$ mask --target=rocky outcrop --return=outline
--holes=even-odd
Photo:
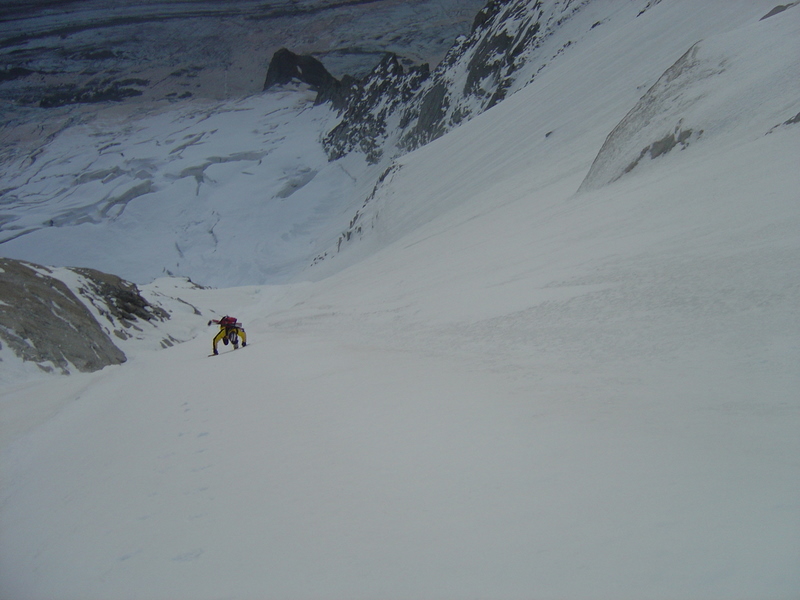
[[[384,148],[393,137],[388,125],[391,115],[397,113],[413,99],[424,81],[429,78],[430,72],[427,64],[405,70],[395,54],[386,54],[379,64],[362,81],[350,83],[339,123],[324,139],[324,144],[330,160],[334,160],[351,152],[357,150],[363,153],[370,164],[378,163],[383,156]]]
[[[503,0],[491,0],[476,16],[469,36],[459,39],[434,73],[429,86],[424,90],[418,102],[408,108],[402,120],[407,124],[398,145],[402,150],[410,151],[435,139],[464,122],[492,107],[503,99],[514,82],[516,72],[524,63],[531,49],[535,47],[540,36],[544,14],[542,2],[526,2]]]
[[[81,276],[81,281],[78,285],[78,291],[83,299],[93,305],[99,315],[105,318],[108,323],[114,325],[113,334],[120,339],[126,339],[132,336],[127,331],[136,326],[137,321],[169,320],[169,315],[163,308],[152,305],[140,295],[137,286],[114,275],[87,268],[73,268],[72,271]]]
[[[112,341],[107,332],[111,330],[120,339],[127,337],[125,330],[137,326],[136,322],[168,319],[169,315],[164,310],[149,304],[138,292],[136,286],[117,277],[89,269],[67,269],[76,282],[78,295],[50,269],[30,263],[0,257],[0,338],[21,360],[34,362],[43,370],[69,374],[72,368],[82,372],[92,372],[107,366],[125,362],[126,356]],[[96,318],[95,313],[107,322],[105,328]]]
[[[368,75],[359,80],[346,75],[341,81],[333,77],[318,60],[311,56],[300,56],[284,48],[274,54],[269,66],[263,89],[265,91],[276,85],[283,85],[296,81],[308,84],[317,92],[316,104],[330,102],[341,114],[341,121],[323,140],[329,159],[334,160],[354,151],[362,152],[369,163],[377,163],[381,158],[389,136],[387,125],[390,115],[400,111],[412,100],[424,81],[429,77],[430,71],[427,64],[405,70],[396,55],[388,52]]]
[[[459,37],[442,62],[432,71],[425,65],[404,71],[396,57],[387,56],[368,77],[351,87],[340,110],[341,120],[324,140],[329,157],[335,159],[354,151],[361,151],[369,162],[374,163],[387,156],[393,158],[426,144],[502,101],[515,86],[520,87],[528,82],[517,82],[521,67],[536,57],[536,51],[544,40],[588,4],[589,0],[566,2],[530,2],[522,0],[491,0],[475,17],[470,35]]]
[[[270,62],[262,91],[266,91],[274,86],[287,84],[295,80],[309,85],[318,93],[317,102],[331,101],[336,106],[342,106],[346,97],[349,86],[349,80],[341,82],[331,75],[320,61],[309,55],[298,55],[284,47],[275,52]]]
[[[680,101],[688,88],[709,77],[720,74],[722,67],[708,64],[700,58],[700,44],[696,44],[668,69],[637,103],[607,137],[578,191],[587,191],[601,187],[617,180],[637,167],[644,158],[657,159],[677,147],[682,149],[704,132],[685,125],[682,113],[687,107],[687,101]]]

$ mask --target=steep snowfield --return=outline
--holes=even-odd
[[[344,223],[360,207],[361,233],[305,274],[311,282],[203,290],[162,278],[145,287],[145,294],[180,297],[189,304],[175,315],[182,327],[205,334],[166,351],[135,351],[128,363],[96,373],[5,386],[3,393],[2,508],[0,512],[0,596],[4,598],[792,598],[800,587],[800,435],[800,169],[800,125],[790,123],[800,110],[797,80],[775,90],[762,112],[758,84],[779,65],[796,72],[800,7],[759,22],[771,4],[720,2],[660,2],[641,17],[543,71],[531,85],[449,135],[401,159],[364,208],[367,190],[342,209]],[[648,156],[616,183],[576,194],[605,138],[653,85],[701,36],[736,76],[703,81],[730,120],[729,135],[705,135],[654,159]],[[212,335],[204,321],[226,311],[246,323],[249,347],[207,359]],[[227,191],[220,175],[218,194],[252,192],[238,177]],[[725,120],[699,103],[692,117]],[[684,44],[681,25],[700,34]],[[641,151],[643,139],[634,137],[628,150]]]

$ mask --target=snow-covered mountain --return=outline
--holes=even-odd
[[[547,598],[789,598],[800,588],[797,491],[800,412],[800,196],[800,68],[800,6],[748,0],[489,2],[473,28],[404,100],[368,93],[378,71],[400,83],[409,66],[389,59],[361,81],[348,110],[315,103],[316,93],[299,83],[237,100],[176,103],[131,114],[126,104],[103,107],[38,143],[17,127],[2,185],[7,198],[1,253],[40,263],[78,289],[70,263],[102,269],[136,281],[141,299],[170,313],[170,319],[131,338],[126,363],[68,377],[21,375],[22,365],[3,360],[0,591],[3,597],[291,598],[458,597]],[[208,359],[213,333],[205,323],[226,312],[245,322],[249,346]],[[324,139],[338,127],[358,134],[357,112],[386,131],[375,147],[356,143],[334,161]],[[403,144],[425,105],[440,117],[427,145]],[[166,332],[184,343],[155,351]],[[480,52],[492,73],[471,69]]]
[[[276,282],[296,274],[330,243],[318,226],[357,203],[360,192],[352,188],[363,167],[329,164],[317,141],[332,115],[324,107],[313,111],[307,94],[252,95],[260,91],[272,51],[286,44],[301,52],[313,48],[337,77],[348,67],[355,76],[389,50],[427,61],[439,59],[458,32],[465,31],[482,2],[400,2],[386,0],[363,7],[361,2],[318,2],[237,3],[234,13],[208,3],[67,3],[33,15],[12,13],[0,27],[7,68],[0,80],[0,93],[7,118],[3,131],[0,242],[4,255],[49,265],[94,267],[143,284],[165,274],[176,273],[210,285]],[[142,94],[122,103],[88,102],[108,87],[124,88],[123,80],[137,80]],[[66,105],[44,110],[36,107],[43,98],[67,94]],[[248,265],[241,265],[240,254],[252,254]],[[249,73],[247,81],[232,84],[243,72]],[[189,90],[193,102],[179,101]]]

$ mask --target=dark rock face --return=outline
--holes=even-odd
[[[490,0],[474,19],[471,33],[458,39],[443,60],[431,73],[426,65],[404,72],[396,57],[388,57],[366,78],[353,87],[345,98],[345,107],[340,110],[341,122],[324,140],[329,157],[335,159],[353,151],[362,151],[369,162],[375,163],[388,153],[392,158],[426,144],[503,100],[516,81],[521,67],[537,56],[536,51],[544,39],[589,4],[590,0],[545,3],[522,0]]]
[[[489,78],[491,93],[487,109],[504,98],[506,88],[511,82],[511,77],[521,63],[521,56],[538,33],[541,25],[538,20],[530,24],[522,36],[513,35],[495,22],[498,18],[526,19],[525,7],[518,5],[509,10],[507,15],[501,12],[501,8],[510,3],[506,1],[495,1],[488,4],[477,16],[473,28],[473,34],[494,27],[497,31],[492,35],[478,36],[474,52],[468,64],[468,77],[463,93],[474,95],[487,94],[483,81]],[[542,17],[539,11],[537,18]]]
[[[626,167],[623,174],[627,174],[635,168],[644,157],[649,156],[652,160],[668,153],[678,146],[682,149],[686,148],[692,139],[694,133],[692,129],[683,130],[678,127],[675,132],[670,133],[641,150],[639,156]],[[702,134],[701,130],[694,140]]]
[[[274,54],[269,65],[263,88],[263,92],[274,86],[287,84],[294,80],[306,83],[318,92],[326,97],[331,97],[331,91],[340,87],[341,83],[326,70],[322,63],[312,56],[308,55],[298,55],[283,47]]]
[[[325,137],[324,142],[329,158],[333,160],[355,150],[362,151],[369,163],[374,164],[381,159],[384,146],[390,133],[387,129],[387,123],[389,116],[397,111],[414,98],[421,85],[429,76],[429,68],[427,64],[410,69],[406,72],[394,54],[387,54],[364,80],[350,83],[346,97],[346,106],[342,111],[342,118],[339,124]]]
[[[559,7],[551,7],[554,15],[546,15],[541,2],[527,2],[519,0],[490,0],[475,18],[470,36],[459,39],[436,70],[417,101],[407,107],[403,120],[407,125],[398,143],[401,151],[410,151],[430,142],[464,122],[489,109],[502,100],[515,80],[516,73],[539,43],[543,22],[548,16],[552,20],[555,14],[561,15]],[[452,74],[462,70],[467,74],[463,81],[455,79]]]
[[[169,319],[169,314],[161,308],[152,305],[140,295],[136,285],[122,279],[118,276],[87,268],[75,268],[71,270],[83,276],[86,285],[80,288],[81,295],[94,305],[100,314],[106,317],[111,324],[118,322],[125,328],[134,327],[137,320],[149,321]],[[128,337],[123,330],[117,329],[113,331],[117,337],[124,338]]]
[[[287,84],[295,78],[315,87],[319,87],[325,83],[334,79],[317,59],[309,55],[299,56],[284,47],[273,54],[267,73],[263,89],[265,91],[274,85]]]
[[[264,92],[273,86],[298,81],[308,84],[317,91],[316,103],[330,102],[342,114],[342,120],[325,138],[324,143],[330,159],[334,160],[356,150],[361,151],[369,163],[377,163],[383,155],[383,147],[387,139],[387,118],[393,113],[398,111],[414,98],[422,83],[431,75],[427,64],[412,68],[406,72],[395,54],[387,53],[375,68],[360,81],[346,75],[341,81],[333,77],[318,60],[311,56],[300,56],[284,48],[275,53],[271,61],[264,84]]]
[[[87,307],[62,280],[52,276],[53,272],[43,266],[0,257],[0,337],[22,360],[35,362],[45,371],[59,370],[68,375],[72,366],[82,372],[92,372],[109,365],[120,364],[126,361],[125,354],[114,345],[104,329]],[[135,286],[114,276],[87,269],[74,270],[87,284],[91,304],[112,323],[119,322],[125,327],[134,325],[137,319],[151,320],[168,318],[167,312],[152,306],[140,296]]]

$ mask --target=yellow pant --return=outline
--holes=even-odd
[[[231,327],[221,326],[219,331],[213,340],[213,351],[216,352],[217,350],[217,345],[222,339],[227,337],[230,332],[235,332],[238,336],[243,346],[246,345],[246,334],[243,328],[235,327]],[[237,345],[234,347],[238,347],[238,343]]]

